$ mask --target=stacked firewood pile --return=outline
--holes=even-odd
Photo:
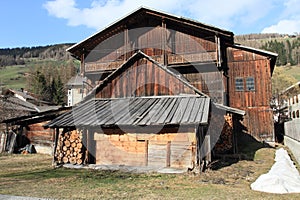
[[[224,115],[225,122],[224,123],[222,131],[218,141],[217,142],[214,148],[215,152],[218,153],[226,153],[232,150],[233,146],[233,124],[232,115],[228,114],[226,115]]]
[[[82,133],[75,130],[71,131],[60,134],[58,139],[57,146],[55,154],[55,157],[58,164],[64,164],[68,163],[73,164],[82,164],[83,162],[83,152]]]

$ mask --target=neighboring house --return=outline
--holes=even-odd
[[[27,144],[30,143],[36,146],[36,150],[40,153],[48,153],[52,152],[52,145],[54,140],[53,135],[53,130],[49,129],[44,129],[43,125],[55,118],[60,114],[67,109],[60,106],[50,106],[46,101],[40,101],[32,96],[22,91],[18,91],[9,89],[4,92],[5,95],[0,95],[0,137],[1,147],[0,151],[7,151],[12,152],[17,150],[23,147]]]
[[[68,49],[71,54],[81,61],[81,76],[86,78],[95,88],[70,112],[52,121],[48,126],[57,129],[57,138],[61,141],[65,141],[64,137],[70,137],[70,131],[76,129],[87,147],[87,163],[112,164],[138,165],[149,166],[149,163],[157,162],[160,167],[176,167],[189,168],[193,165],[200,166],[203,160],[210,160],[210,155],[203,155],[202,147],[207,150],[218,144],[218,152],[235,152],[236,141],[234,135],[244,132],[261,141],[269,141],[274,139],[273,116],[270,106],[271,94],[271,78],[275,65],[277,54],[234,44],[234,36],[232,32],[224,30],[192,20],[145,8],[140,8],[106,28]],[[67,162],[72,158],[63,156],[62,149],[69,150],[62,142],[57,142],[58,153],[55,159],[59,162]],[[160,132],[155,132],[157,126],[163,126]],[[124,133],[119,126],[124,126],[128,128]],[[123,153],[117,152],[115,147],[120,147]],[[246,112],[245,119],[240,125],[242,117]],[[59,133],[59,128],[64,128],[63,132]],[[180,157],[183,152],[187,153]],[[182,130],[177,129],[184,126]]]
[[[86,77],[83,77],[79,75],[76,75],[70,79],[66,85],[68,89],[67,100],[67,106],[72,106],[76,104],[82,100],[85,96],[87,93],[88,89],[91,89]]]
[[[35,148],[38,153],[53,154],[53,146],[55,138],[54,139],[55,133],[53,129],[45,128],[43,126],[53,119],[66,112],[70,110],[70,108],[64,107],[51,107],[53,108],[37,113],[32,113],[29,115],[25,115],[17,117],[11,118],[1,121],[1,123],[5,123],[8,128],[14,131],[18,135],[16,138],[16,143],[15,147],[18,149],[23,147],[28,144],[32,144]]]
[[[37,106],[29,102],[22,100],[21,99],[14,96],[7,96],[1,95],[0,98],[0,121],[6,120],[7,119],[16,117],[21,116],[29,115],[35,113],[37,113],[39,110]]]
[[[297,82],[279,93],[275,102],[277,103],[274,111],[275,111],[274,115],[277,119],[276,126],[276,130],[277,140],[285,144],[292,152],[297,161],[300,162],[300,150],[299,152],[300,144],[300,82]]]
[[[4,91],[3,95],[8,96],[13,96],[23,101],[25,101],[33,104],[37,106],[49,106],[53,105],[52,103],[45,101],[43,101],[31,95],[26,91],[22,88],[21,87],[21,91],[10,89],[6,89],[8,90]]]

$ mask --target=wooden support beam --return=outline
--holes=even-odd
[[[167,149],[166,163],[166,167],[170,167],[171,165],[171,141],[168,141],[167,143],[167,147],[166,145]]]
[[[216,47],[216,51],[217,59],[216,58],[217,62],[217,66],[218,68],[221,67],[222,63],[222,54],[221,50],[220,37],[216,35],[215,38]]]
[[[58,144],[59,132],[59,128],[55,128],[54,142],[53,153],[53,160],[52,165],[55,166],[56,160],[56,156],[55,155]]]
[[[128,53],[129,49],[128,44],[129,46],[129,37],[128,28],[125,28],[124,33],[124,55],[123,57],[125,62],[127,59],[128,59],[130,55]]]
[[[145,166],[148,166],[148,149],[149,141],[147,140],[145,140]]]
[[[162,19],[162,30],[161,32],[162,36],[161,34],[162,40],[162,47],[163,63],[166,67],[168,63],[168,60],[166,50],[167,39],[166,34],[167,34],[166,23],[164,19]]]
[[[210,162],[212,161],[211,152],[211,144],[210,135],[208,134],[209,135],[205,135],[205,141],[204,139],[205,144],[204,145],[206,157],[206,161]]]
[[[82,53],[81,58],[80,68],[80,72],[81,76],[83,76],[84,78],[85,74],[85,53]]]

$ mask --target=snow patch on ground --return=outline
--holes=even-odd
[[[251,184],[251,189],[253,190],[271,193],[283,194],[286,193],[300,193],[300,177],[299,173],[294,164],[291,160],[287,152],[287,151],[282,148],[281,148],[277,150],[276,149],[275,158],[275,162],[274,164],[267,174],[264,174],[259,177],[255,182]]]

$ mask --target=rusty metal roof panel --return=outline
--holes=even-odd
[[[199,96],[159,96],[157,97],[142,97],[128,98],[106,99],[92,99],[74,108],[70,112],[66,113],[50,122],[47,126],[54,128],[59,127],[88,126],[107,126],[107,127],[120,125],[133,126],[160,125],[200,124],[204,124],[208,123],[208,115],[210,103],[210,98]]]

